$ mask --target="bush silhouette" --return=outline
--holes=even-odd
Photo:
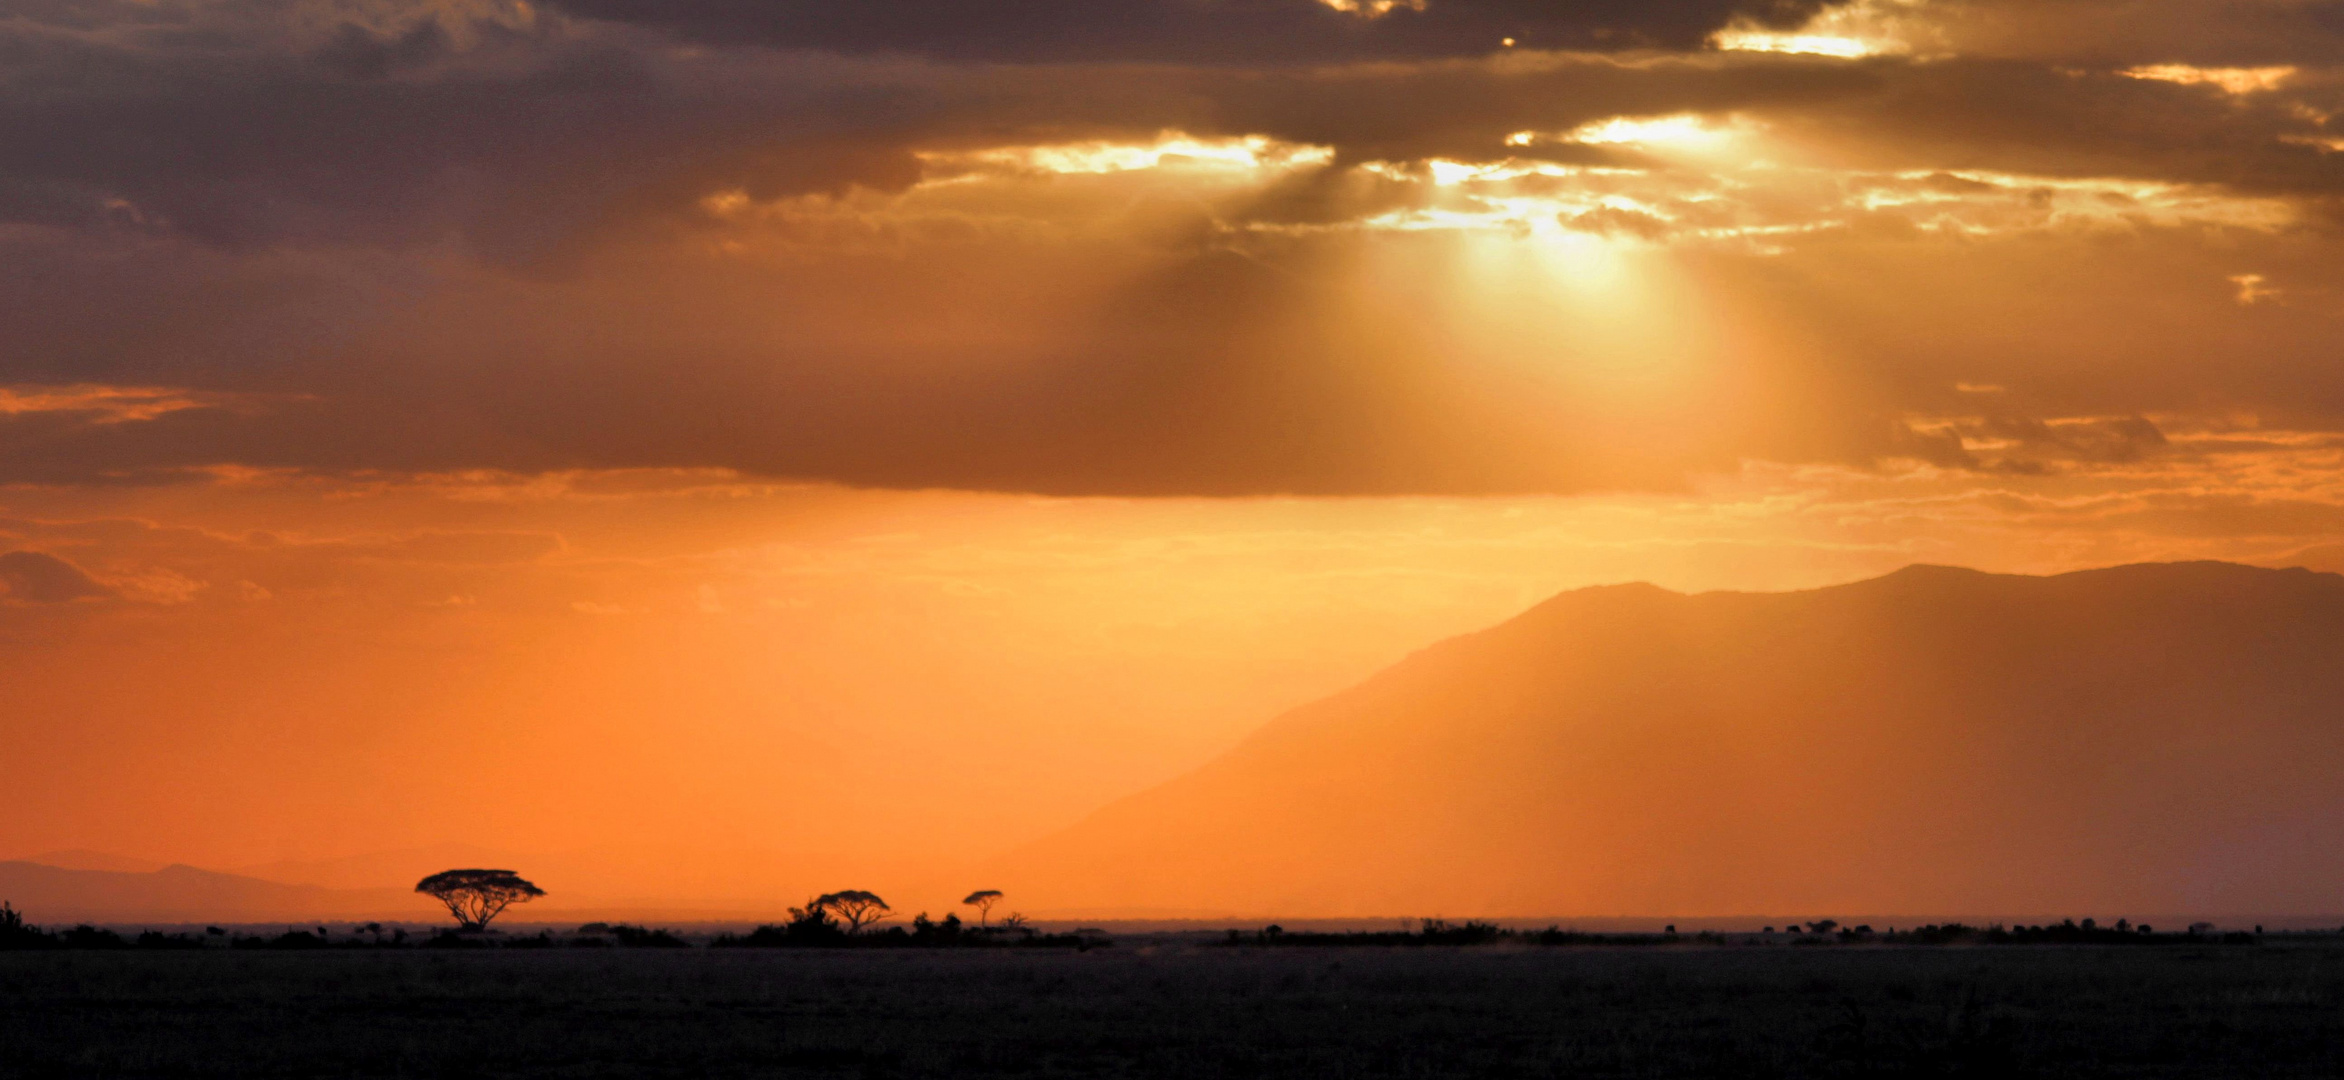
[[[607,932],[619,946],[633,948],[689,948],[688,943],[670,931],[636,926],[620,923],[607,927]]]
[[[54,937],[44,932],[38,927],[26,923],[20,913],[7,903],[0,901],[0,951],[56,947],[59,943]]]
[[[914,918],[909,936],[914,944],[945,946],[959,944],[964,936],[964,926],[956,914],[948,914],[942,922],[932,922],[924,912]]]
[[[81,924],[61,933],[57,936],[64,947],[78,949],[116,949],[127,948],[131,944],[114,931]]]
[[[148,929],[139,934],[131,943],[134,948],[145,950],[193,950],[207,947],[202,939],[188,933],[168,934],[156,930]]]
[[[709,942],[712,948],[842,948],[865,949],[1015,948],[1030,947],[1087,949],[1111,946],[1112,941],[1104,931],[1088,929],[1066,934],[1039,934],[1027,928],[1005,933],[1000,927],[988,932],[969,929],[956,915],[949,914],[941,921],[931,919],[924,912],[914,917],[909,927],[900,925],[850,936],[842,925],[819,906],[793,909],[790,923],[764,925],[747,934],[721,934]]]

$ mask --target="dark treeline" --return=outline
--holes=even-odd
[[[327,926],[288,928],[277,934],[237,934],[215,926],[200,932],[167,933],[150,929],[134,935],[87,925],[49,931],[27,923],[12,907],[0,902],[0,951],[63,949],[124,950],[268,949],[272,950],[399,949],[690,948],[694,943],[673,931],[620,923],[588,923],[567,934],[544,928],[533,934],[510,935],[453,929],[421,936],[377,923],[347,925],[339,933]],[[921,913],[908,927],[860,928],[834,915],[829,905],[792,908],[789,922],[760,926],[746,934],[723,933],[708,941],[710,948],[869,948],[1052,947],[1085,950],[1112,944],[1104,931],[1088,929],[1065,933],[1041,933],[1019,922],[970,927],[953,914],[938,922]]]
[[[311,928],[288,928],[277,934],[233,933],[216,925],[199,932],[170,933],[149,929],[133,935],[85,924],[51,931],[27,923],[12,906],[0,902],[0,952],[55,949],[175,951],[205,949],[317,950],[322,949],[451,949],[582,947],[688,948],[689,942],[671,932],[621,924],[590,923],[565,936],[545,929],[534,935],[494,936],[445,930],[425,935],[411,935],[406,929],[374,923],[346,925],[339,933],[324,924]]]
[[[723,934],[711,941],[711,948],[845,948],[1055,947],[1084,950],[1112,943],[1103,931],[1089,929],[1057,934],[1040,933],[1019,921],[997,925],[972,927],[950,913],[941,921],[934,921],[922,912],[908,925],[859,932],[832,915],[827,907],[817,904],[791,910],[792,918],[787,923],[763,925],[746,934]]]
[[[1843,944],[1954,945],[2055,945],[2070,944],[2153,945],[2254,944],[2262,931],[2217,933],[2210,924],[2198,923],[2181,932],[2156,933],[2149,925],[2136,926],[2123,919],[2106,928],[2089,919],[2054,924],[1976,927],[1955,923],[1876,931],[1870,925],[1842,926],[1832,919],[1739,933],[1706,930],[1680,936],[1673,925],[1658,933],[1604,933],[1579,931],[1553,926],[1542,929],[1511,929],[1476,920],[1457,924],[1435,919],[1422,920],[1415,930],[1314,932],[1289,931],[1275,924],[1254,932],[1228,930],[1225,944],[1290,947],[1363,946],[1466,946],[1504,943],[1547,946],[1599,945],[1620,946],[1783,944],[1805,946]]]
[[[214,948],[249,949],[398,948],[432,944],[433,938],[412,944],[405,929],[386,929],[379,922],[352,927],[338,939],[322,924],[314,931],[289,928],[277,935],[233,934],[217,926],[209,927],[201,933],[188,932],[170,933],[149,929],[130,937],[111,929],[84,924],[52,931],[26,923],[21,914],[5,903],[0,903],[0,951],[54,949],[110,950],[127,949],[154,950],[188,950]]]
[[[1658,933],[1600,933],[1561,928],[1514,929],[1479,921],[1421,920],[1414,928],[1385,931],[1291,931],[1275,924],[1256,931],[1227,930],[1223,945],[1264,947],[1574,946],[1915,945],[2251,945],[2261,940],[2261,930],[2220,932],[2207,922],[2164,933],[2123,920],[2105,927],[2088,918],[2051,924],[1971,926],[1954,922],[1875,931],[1870,925],[1843,926],[1829,919],[1733,934],[1709,929],[1681,936],[1672,925]],[[566,934],[543,928],[534,934],[510,935],[445,930],[421,936],[379,923],[294,928],[274,934],[232,933],[216,926],[197,932],[167,933],[151,929],[132,935],[86,924],[51,931],[29,924],[11,906],[0,902],[0,950],[193,950],[691,948],[695,943],[674,931],[617,923],[590,922]],[[1018,920],[974,927],[949,914],[939,922],[922,913],[906,925],[867,927],[835,914],[835,904],[814,903],[792,910],[789,921],[707,939],[707,948],[923,949],[1029,947],[1087,950],[1113,944],[1106,931],[1091,929],[1045,934]]]
[[[2251,933],[2243,931],[2217,932],[2210,924],[2198,923],[2180,932],[2157,933],[2149,925],[2129,925],[2124,919],[2109,927],[2099,926],[2089,917],[2078,923],[2070,919],[2057,924],[1975,927],[1953,924],[1923,926],[1903,933],[1884,935],[1882,939],[1919,944],[2101,944],[2124,945],[2203,944],[2213,942],[2236,945],[2253,944],[2260,938],[2261,926]]]

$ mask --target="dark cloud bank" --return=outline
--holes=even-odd
[[[1372,17],[1373,0],[1364,0],[1350,13],[1313,0],[1017,0],[1003,4],[923,0],[854,4],[800,0],[558,0],[561,9],[578,15],[666,29],[695,40],[857,53],[894,53],[943,59],[1023,62],[1323,63],[1373,59],[1427,59],[1487,54],[1509,38],[1524,48],[1650,47],[1692,49],[1736,17],[1767,25],[1794,26],[1827,5],[1825,0],[1448,0],[1416,6],[1401,2]]]
[[[1367,18],[1306,0],[850,4],[568,0],[528,18],[484,7],[472,17],[245,3],[23,5],[0,35],[0,383],[188,386],[253,401],[126,423],[64,411],[0,415],[0,480],[145,481],[220,462],[328,470],[706,465],[865,484],[1138,494],[1558,491],[1659,484],[1751,454],[1856,461],[1897,454],[1970,465],[1896,419],[1962,370],[1797,372],[1818,415],[1793,434],[1684,407],[1622,417],[1544,386],[1447,372],[1438,341],[1399,350],[1363,334],[1278,335],[1282,309],[1341,309],[1285,266],[1197,242],[1120,290],[1061,342],[977,365],[944,353],[772,334],[746,346],[695,329],[706,308],[648,296],[613,314],[609,279],[657,281],[676,272],[610,254],[707,229],[696,200],[729,188],[763,201],[813,192],[903,191],[923,174],[915,150],[1082,138],[1255,134],[1335,148],[1337,164],[1245,206],[1213,208],[1186,227],[1318,224],[1365,212],[1328,180],[1359,161],[1502,157],[1507,133],[1686,110],[1751,114],[1858,169],[1958,168],[2188,183],[2326,208],[2344,182],[2344,157],[2318,145],[2338,82],[2313,70],[2288,94],[2239,98],[2031,58],[1844,61],[1702,52],[1701,41],[1735,19],[1794,26],[1817,3],[1548,3],[1454,0]],[[2121,412],[2212,400],[2344,417],[2344,389],[2299,372],[2239,385],[2134,383],[2061,406]],[[773,272],[753,303],[779,325],[822,318],[821,271]],[[1955,346],[1875,334],[1868,356],[1939,356]],[[2056,30],[2108,5],[2078,5],[2039,17]],[[2268,40],[2274,57],[2301,53],[2299,28]],[[906,285],[904,319],[919,319],[922,286]],[[1610,50],[1573,56],[1523,54],[1536,47]],[[1600,163],[1611,150],[1540,150]],[[1322,241],[1311,258],[1339,258],[1345,241]],[[2297,11],[2316,32],[2330,6]]]

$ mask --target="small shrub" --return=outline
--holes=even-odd
[[[684,948],[689,947],[687,942],[669,931],[621,924],[612,925],[608,931],[619,946],[634,948]]]
[[[166,934],[151,929],[142,932],[133,943],[134,947],[143,950],[183,950],[200,949],[205,947],[204,940],[189,934]]]

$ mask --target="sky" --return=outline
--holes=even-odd
[[[626,865],[574,892],[771,899],[974,866],[1208,760],[1275,715],[1569,587],[1639,580],[1683,590],[1809,588],[1933,562],[2028,574],[2185,557],[2344,569],[2344,4],[2307,0],[1049,0],[1018,4],[697,0],[15,0],[0,12],[0,702],[0,857],[79,847],[226,869],[452,843]]]

